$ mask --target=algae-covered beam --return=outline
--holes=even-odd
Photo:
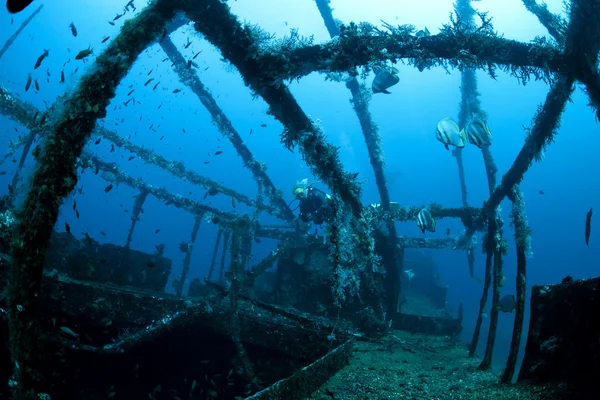
[[[4,45],[0,50],[0,60],[11,45],[12,45],[19,35],[31,21],[42,9],[45,6],[42,3],[30,16],[23,21],[19,27],[11,37],[6,41]]]
[[[34,173],[30,190],[18,215],[18,224],[11,246],[13,262],[11,268],[12,277],[9,286],[10,304],[9,308],[11,352],[17,383],[13,389],[13,398],[21,400],[42,398],[52,386],[52,382],[38,372],[38,367],[47,363],[49,354],[41,347],[42,339],[46,334],[39,319],[41,281],[45,253],[64,198],[72,191],[77,182],[77,160],[98,119],[106,116],[106,108],[115,94],[116,87],[125,76],[141,52],[163,32],[166,22],[174,16],[173,2],[160,0],[143,10],[135,17],[125,22],[119,34],[95,60],[95,64],[82,78],[76,90],[63,101],[63,111],[56,122],[38,157],[38,165]]]
[[[134,205],[132,210],[131,217],[131,224],[126,241],[125,246],[127,248],[129,248],[132,240],[134,230],[136,225],[140,218],[140,213],[141,215],[143,209],[143,205],[149,193],[149,192],[144,190],[140,190],[140,191],[135,197]]]
[[[461,84],[460,88],[461,96],[461,101],[459,107],[458,123],[460,128],[466,129],[469,122],[475,115],[481,112],[480,105],[479,94],[477,88],[477,83],[476,70],[472,68],[466,68],[461,71]],[[464,25],[464,29],[473,32],[476,28],[474,19],[475,15],[475,11],[471,5],[471,0],[458,0],[455,4],[455,11]],[[467,191],[464,169],[463,158],[463,148],[456,148],[452,151],[457,163],[463,208],[468,206]],[[474,277],[474,257],[473,252],[469,250],[467,253],[467,258],[470,275]],[[488,148],[483,149],[484,160],[486,160],[486,155],[491,155]],[[490,176],[488,173],[488,184],[490,184]],[[486,162],[486,171],[488,171],[487,164]],[[494,190],[492,185],[490,190]]]
[[[224,283],[225,263],[227,251],[229,244],[229,240],[231,235],[231,231],[228,229],[224,231],[223,238],[223,247],[221,255],[219,273],[219,283]]]
[[[537,17],[541,24],[545,27],[556,42],[563,46],[565,45],[565,36],[567,28],[567,24],[561,16],[551,13],[544,2],[540,4],[535,0],[523,0],[525,7]],[[600,121],[600,76],[595,61],[582,65],[582,71],[578,75],[578,79],[585,84],[587,93],[590,99],[590,103],[596,111],[596,118]]]
[[[273,207],[263,205],[259,205],[249,197],[234,190],[224,186],[209,178],[187,169],[183,162],[179,161],[169,160],[163,156],[151,150],[136,145],[114,132],[106,129],[102,127],[98,127],[94,133],[114,143],[118,146],[136,154],[140,158],[147,163],[153,164],[184,180],[207,189],[211,194],[215,194],[219,193],[233,198],[237,201],[260,209],[271,214],[277,214],[277,210]]]
[[[435,219],[452,218],[459,218],[468,229],[472,231],[483,230],[484,226],[484,221],[482,215],[482,209],[474,207],[448,208],[442,206],[436,203],[433,203],[427,206]],[[405,206],[407,207],[395,207],[389,212],[385,211],[379,207],[375,207],[374,214],[377,219],[385,221],[391,220],[401,222],[406,222],[415,221],[420,210],[425,207]]]
[[[398,246],[404,248],[419,248],[442,249],[452,249],[463,248],[459,247],[460,241],[456,238],[451,237],[445,238],[417,238],[413,237],[399,236],[398,239]]]
[[[522,0],[525,8],[536,16],[541,24],[547,29],[550,34],[560,45],[564,45],[565,33],[567,26],[566,22],[561,17],[550,12],[545,2],[538,3],[536,0]]]
[[[502,38],[490,32],[467,32],[448,25],[443,28],[440,34],[424,37],[413,36],[413,27],[403,27],[391,32],[383,32],[372,28],[364,29],[365,24],[350,24],[343,29],[341,37],[322,44],[299,47],[291,50],[271,48],[260,54],[257,68],[263,69],[271,84],[275,84],[290,79],[298,79],[316,71],[321,72],[346,72],[360,66],[367,66],[387,61],[395,62],[406,59],[420,69],[437,65],[462,68],[471,67],[488,71],[493,66],[498,66],[525,80],[532,75],[536,78],[543,78],[553,72],[567,73],[572,71],[569,58],[558,49],[548,43],[535,43],[529,44]]]
[[[489,322],[488,336],[484,356],[478,368],[481,370],[491,370],[493,353],[495,345],[497,328],[499,316],[500,289],[504,278],[503,271],[503,257],[506,251],[506,246],[501,235],[503,222],[496,208],[494,217],[488,221],[488,225],[493,226],[494,235],[487,237],[486,250],[488,254],[493,254],[492,271],[492,301]],[[486,270],[486,282],[488,279],[488,270]]]
[[[525,173],[535,160],[542,160],[544,148],[553,141],[563,112],[567,101],[573,91],[575,78],[587,72],[598,70],[598,53],[600,49],[600,26],[597,22],[600,18],[600,4],[593,0],[572,0],[570,7],[570,22],[566,32],[565,45],[565,55],[572,65],[567,74],[557,76],[543,106],[538,111],[534,119],[533,125],[527,137],[524,145],[508,172],[502,177],[502,182],[494,191],[484,208],[486,214],[491,213],[522,179]],[[592,88],[600,101],[600,90],[596,92],[596,88]],[[596,109],[598,115],[600,109]]]
[[[293,221],[295,217],[287,202],[283,198],[281,193],[275,186],[266,172],[266,164],[255,159],[254,156],[237,131],[229,119],[217,104],[211,93],[206,88],[198,76],[194,69],[189,67],[188,63],[169,38],[165,38],[160,44],[162,48],[174,65],[174,69],[183,83],[187,85],[198,98],[205,107],[211,116],[213,122],[221,134],[231,142],[244,164],[250,171],[256,180],[265,190],[267,196],[272,204],[276,207],[278,211],[276,215],[289,222]]]
[[[281,256],[283,254],[291,247],[291,242],[287,242],[282,245],[277,248],[278,249],[273,250],[264,258],[257,264],[251,268],[250,273],[251,278],[255,278],[265,272],[274,265]]]
[[[358,118],[367,148],[370,162],[374,172],[376,185],[380,196],[381,205],[384,211],[391,211],[390,197],[384,172],[384,156],[377,124],[373,120],[369,107],[371,95],[365,85],[360,85],[354,73],[346,83],[346,87],[350,90],[352,97],[351,103]],[[390,238],[390,244],[394,250],[384,253],[384,257],[390,260],[384,260],[384,265],[389,266],[386,270],[388,280],[397,281],[398,285],[389,285],[388,289],[401,290],[399,277],[404,268],[404,247],[397,247],[397,233],[394,221],[388,219],[386,223]],[[333,17],[332,10],[329,4],[329,0],[316,0],[316,4],[331,38],[339,36],[341,31]],[[388,293],[389,304],[397,304],[396,300],[401,295],[398,293]]]
[[[261,385],[254,372],[253,366],[245,349],[242,343],[240,335],[240,322],[238,306],[239,296],[243,288],[245,276],[243,260],[247,258],[247,254],[244,254],[244,247],[243,242],[244,238],[250,236],[250,222],[249,217],[245,216],[238,219],[232,228],[231,243],[230,247],[231,253],[231,259],[229,272],[230,284],[229,296],[231,311],[231,337],[237,352],[238,358],[243,366],[243,375],[256,391]]]
[[[526,289],[527,291],[526,278],[527,256],[530,251],[531,233],[525,212],[525,206],[523,196],[519,187],[514,187],[509,197],[513,204],[511,218],[515,231],[514,235],[516,243],[517,263],[516,286],[516,304],[514,324],[510,349],[506,367],[500,381],[506,383],[511,383],[514,374],[519,353],[526,305]]]
[[[200,215],[205,214],[213,223],[226,226],[230,224],[237,218],[237,214],[222,211],[216,208],[203,204],[182,196],[171,193],[165,189],[151,185],[139,178],[134,178],[123,172],[115,165],[101,160],[96,156],[86,150],[80,160],[81,167],[92,167],[99,170],[109,171],[115,176],[116,180],[141,191],[152,195],[167,205],[171,205],[189,212],[194,215]]]
[[[221,240],[223,234],[223,230],[219,228],[217,235],[211,259],[211,263],[209,267],[209,271],[206,279],[209,281],[211,280],[215,265],[216,261],[217,254]]]
[[[574,78],[566,76],[558,76],[546,98],[544,105],[539,109],[534,119],[533,125],[526,138],[525,143],[509,170],[505,173],[499,186],[498,185],[484,206],[484,214],[491,215],[505,197],[513,188],[521,182],[525,174],[532,164],[534,160],[541,160],[543,157],[543,152],[546,146],[552,142],[559,126],[559,121],[568,100],[574,88]]]
[[[302,109],[287,87],[281,83],[277,85],[269,84],[265,74],[269,69],[258,58],[259,39],[257,29],[242,25],[231,12],[227,4],[218,0],[205,0],[201,2],[189,0],[179,0],[178,2],[189,18],[195,22],[195,28],[211,43],[219,48],[224,58],[237,68],[250,88],[264,99],[269,106],[269,112],[284,125],[285,130],[282,136],[282,142],[290,150],[298,146],[305,161],[315,176],[326,185],[346,203],[351,206],[354,216],[358,217],[362,210],[361,197],[361,188],[356,179],[356,174],[351,174],[345,171],[339,158],[338,149],[326,141],[324,133],[313,122]]]
[[[190,269],[191,261],[191,255],[194,248],[197,236],[203,217],[203,213],[194,217],[194,224],[192,230],[190,242],[188,244],[186,251],[185,257],[183,263],[182,271],[180,277],[176,283],[176,292],[177,296],[181,296],[182,294],[186,279]]]
[[[235,198],[238,202],[243,203],[274,215],[278,214],[278,209],[272,206],[257,203],[247,196],[186,168],[183,162],[170,160],[152,150],[134,144],[125,138],[112,131],[100,126],[96,126],[92,135],[97,135],[112,142],[118,147],[134,153],[145,162],[166,170],[170,173],[193,184],[203,187],[212,193],[218,193]],[[11,92],[0,85],[0,112],[32,130],[29,134],[25,135],[19,140],[9,144],[10,149],[4,157],[5,159],[13,155],[15,150],[22,145],[27,146],[38,134],[37,130],[42,129],[38,135],[45,138],[49,133],[43,129],[44,125],[40,123],[41,119],[35,117],[41,113],[36,107],[13,96]]]

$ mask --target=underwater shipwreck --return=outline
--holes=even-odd
[[[0,199],[1,331],[5,345],[0,360],[0,397],[18,399],[257,399],[500,398],[578,398],[600,390],[600,319],[600,278],[533,288],[530,327],[526,345],[521,340],[526,303],[527,256],[531,238],[519,182],[558,132],[560,118],[576,84],[584,85],[595,117],[600,119],[600,0],[568,0],[568,22],[535,0],[523,0],[523,5],[546,27],[553,40],[537,39],[529,44],[503,38],[494,32],[489,17],[472,9],[471,0],[457,0],[451,20],[436,35],[420,34],[411,25],[376,27],[367,23],[344,23],[335,19],[328,0],[314,0],[332,39],[324,44],[307,44],[295,36],[277,42],[255,26],[243,25],[222,0],[156,0],[127,21],[81,78],[77,87],[43,112],[0,85],[0,112],[30,130],[14,142],[9,157],[23,147],[15,182],[29,153],[37,160],[31,185],[23,203],[16,206],[12,189]],[[499,177],[489,145],[481,148],[489,189],[489,199],[480,205],[469,205],[460,148],[453,149],[461,182],[462,208],[447,208],[443,204],[405,205],[390,202],[379,130],[369,111],[370,90],[360,79],[376,69],[401,60],[422,71],[437,66],[461,71],[458,125],[463,128],[474,115],[485,115],[478,98],[476,70],[503,71],[520,81],[542,80],[551,86],[546,99],[533,117],[523,146],[509,170]],[[419,346],[405,344],[411,339],[388,334],[392,330],[439,337],[439,352],[452,352],[462,328],[462,315],[444,315],[445,289],[421,285],[428,304],[414,311],[400,299],[411,294],[402,279],[403,272],[415,268],[428,269],[426,261],[407,258],[408,249],[453,249],[464,252],[472,275],[476,232],[482,233],[486,264],[479,313],[468,354],[473,358],[484,322],[490,324],[485,353],[472,370],[490,371],[497,329],[503,261],[510,240],[504,237],[498,206],[507,197],[512,204],[511,220],[518,265],[514,326],[508,362],[500,378],[493,378],[493,395],[462,392],[453,385],[436,394],[423,392],[424,381],[394,388],[394,393],[345,392],[322,386],[347,366],[354,351],[374,346],[417,353]],[[158,42],[182,82],[197,96],[223,138],[230,141],[259,186],[259,197],[251,198],[194,172],[99,125],[119,84],[143,50]],[[324,235],[315,235],[298,218],[268,176],[266,165],[256,159],[220,106],[168,36],[189,23],[241,74],[248,89],[268,103],[270,116],[283,124],[282,146],[300,152],[311,171],[330,191]],[[365,140],[381,200],[379,205],[363,205],[358,175],[345,169],[323,131],[301,108],[285,83],[313,73],[342,74]],[[107,172],[137,191],[127,243],[120,246],[53,230],[65,199],[76,187],[80,168]],[[188,212],[195,222],[174,295],[164,292],[173,264],[159,249],[151,255],[128,248],[138,217],[148,196]],[[252,215],[223,211],[132,177],[83,147],[93,137],[100,137],[181,179],[254,208]],[[464,235],[442,239],[398,236],[395,222],[414,223],[425,206],[435,219],[456,218],[465,226]],[[214,248],[207,279],[191,281],[188,293],[183,292],[195,246]],[[252,243],[263,238],[277,240],[278,246],[263,260],[251,261]],[[209,223],[220,227],[215,243],[197,243],[199,225]],[[0,56],[43,6],[32,3],[33,14],[0,52]],[[277,225],[262,225],[258,219],[263,212],[280,219]],[[520,373],[515,375],[520,347],[526,349]],[[483,310],[491,297],[490,319],[483,321]],[[436,342],[420,345],[429,352]]]

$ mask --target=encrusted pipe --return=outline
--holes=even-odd
[[[116,165],[103,161],[88,151],[84,151],[79,163],[83,167],[92,167],[98,170],[109,171],[115,176],[116,180],[138,190],[147,192],[166,204],[171,205],[189,212],[194,215],[198,215],[202,213],[210,213],[212,222],[216,224],[228,226],[237,216],[233,213],[221,211],[216,208],[172,193],[163,188],[149,184],[140,179],[134,178],[120,170]]]
[[[559,126],[559,122],[567,101],[572,93],[574,86],[574,77],[558,76],[546,98],[544,105],[539,109],[534,119],[533,125],[528,135],[522,148],[509,170],[505,173],[499,186],[497,186],[484,206],[484,212],[489,215],[493,213],[500,203],[513,188],[520,183],[524,175],[531,166],[534,160],[541,160],[543,157],[543,152],[546,146],[552,142]]]
[[[182,294],[186,279],[190,269],[191,261],[191,256],[196,240],[197,236],[204,214],[204,212],[195,216],[193,228],[191,234],[191,238],[186,249],[186,252],[180,277],[176,285],[176,292],[177,296],[181,296]]]
[[[132,211],[131,224],[126,241],[125,246],[127,248],[131,247],[130,246],[134,230],[135,227],[142,211],[143,205],[149,193],[148,191],[144,190],[140,190],[140,192],[136,195],[134,205]]]
[[[384,156],[377,124],[373,120],[369,108],[371,96],[368,89],[363,85],[359,84],[355,76],[352,76],[350,81],[346,83],[346,87],[350,90],[352,97],[351,103],[358,118],[367,148],[370,162],[375,176],[375,180],[379,193],[383,210],[390,211],[390,197],[384,172]],[[397,306],[401,288],[400,283],[400,276],[404,268],[404,246],[397,246],[397,233],[394,221],[385,221],[390,237],[390,245],[393,249],[383,255],[390,260],[384,260],[384,265],[389,266],[386,270],[387,274],[386,280],[397,281],[395,285],[388,285],[389,290],[387,294],[389,315],[393,318],[393,314],[397,311]],[[329,0],[316,0],[316,4],[331,38],[339,36],[340,30],[333,16]]]
[[[180,0],[181,5],[189,18],[195,22],[195,28],[212,44],[219,48],[224,58],[233,64],[243,76],[245,83],[269,105],[269,112],[284,125],[285,130],[282,136],[283,143],[290,150],[298,146],[306,163],[317,178],[329,187],[332,193],[339,195],[343,201],[351,206],[354,216],[358,217],[362,211],[361,188],[354,175],[345,171],[340,161],[337,148],[326,141],[324,133],[319,129],[302,109],[287,87],[283,84],[274,85],[270,83],[270,77],[266,76],[258,61],[259,51],[256,33],[251,29],[242,26],[236,16],[232,14],[227,4],[219,0],[207,0],[200,2],[189,0]]]
[[[248,147],[226,115],[217,104],[211,93],[206,88],[193,68],[188,67],[188,63],[169,38],[165,38],[160,44],[163,49],[174,65],[174,69],[183,83],[187,85],[198,98],[205,107],[211,116],[213,122],[223,137],[229,140],[241,158],[244,164],[250,171],[259,185],[263,187],[272,205],[276,207],[277,211],[276,215],[281,218],[290,222],[295,218],[294,214],[275,186],[266,172],[266,164],[256,160]]]
[[[493,252],[493,264],[492,273],[493,277],[492,290],[492,303],[489,317],[490,323],[484,356],[478,368],[481,370],[491,370],[493,352],[495,344],[499,312],[500,288],[501,288],[503,279],[503,250],[504,245],[501,237],[502,223],[500,216],[496,215],[493,221],[487,222],[491,224],[495,223],[495,234],[493,238],[488,238],[489,242],[488,252]]]
[[[511,218],[515,231],[514,235],[516,244],[517,262],[516,289],[516,301],[515,318],[510,349],[506,367],[500,381],[506,383],[511,383],[514,374],[519,353],[523,326],[526,303],[526,281],[527,255],[530,251],[530,230],[525,212],[525,208],[523,196],[519,187],[515,187],[512,192],[509,198],[513,203],[513,208],[511,214]]]
[[[211,263],[209,269],[207,280],[211,280],[215,265],[218,250],[223,233],[223,229],[219,229],[217,235],[211,259]]]
[[[4,45],[0,51],[0,60],[2,57],[8,49],[18,37],[18,36],[31,21],[42,9],[44,6],[44,4],[40,4],[38,8],[35,10],[33,12],[28,18],[23,21],[15,33],[6,41]]]
[[[229,272],[231,281],[229,292],[231,319],[231,325],[232,339],[243,367],[243,374],[247,381],[253,386],[254,390],[260,389],[260,383],[255,375],[253,366],[241,341],[240,332],[240,325],[238,305],[238,297],[241,292],[244,285],[244,259],[248,258],[249,254],[245,254],[245,246],[243,243],[244,238],[250,236],[250,222],[247,216],[238,219],[236,225],[232,228],[231,243],[230,247],[231,251],[231,259]]]
[[[479,309],[473,334],[469,348],[469,357],[474,357],[476,353],[482,325],[485,306],[486,306],[489,294],[489,289],[491,285],[492,279],[493,252],[488,250],[486,254],[485,274],[484,278],[483,291],[480,300]],[[488,224],[488,231],[486,237],[486,243],[494,234],[495,224]],[[489,250],[490,245],[486,244]]]
[[[40,374],[38,367],[49,364],[48,354],[42,346],[46,333],[39,319],[41,308],[39,292],[41,288],[42,272],[46,249],[64,199],[73,189],[77,182],[77,160],[98,119],[105,117],[108,104],[115,95],[116,87],[125,76],[141,52],[163,31],[166,21],[173,17],[174,12],[171,1],[158,0],[125,23],[120,33],[96,59],[94,67],[82,78],[76,91],[63,100],[64,111],[56,120],[51,133],[40,152],[37,168],[33,176],[31,188],[18,215],[19,219],[11,245],[12,262],[9,289],[9,321],[11,354],[17,383],[13,388],[13,399],[32,400],[47,396],[54,383]]]
[[[225,230],[225,231],[223,235],[223,246],[220,263],[219,276],[219,283],[223,283],[224,281],[224,275],[225,265],[226,255],[229,244],[229,239],[231,235],[231,234],[230,230]]]

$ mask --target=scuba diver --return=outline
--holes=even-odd
[[[317,225],[320,225],[324,223],[328,207],[328,202],[331,196],[321,190],[316,188],[311,183],[309,186],[307,178],[297,182],[293,189],[293,193],[295,198],[292,202],[297,200],[299,204],[294,210],[299,209],[299,219],[305,223],[312,222]]]

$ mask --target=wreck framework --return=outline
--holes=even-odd
[[[498,67],[523,81],[542,78],[552,85],[545,102],[537,112],[524,145],[513,164],[496,185],[496,167],[488,147],[482,150],[491,195],[481,208],[469,207],[460,150],[455,150],[464,207],[451,210],[435,204],[429,206],[435,218],[457,217],[465,224],[467,241],[476,230],[485,231],[486,273],[480,308],[485,306],[490,287],[493,283],[490,326],[485,355],[479,368],[490,369],[498,316],[497,307],[506,242],[502,235],[502,221],[496,209],[505,197],[512,201],[518,266],[517,281],[517,307],[510,356],[502,381],[511,382],[519,348],[525,306],[526,254],[531,243],[519,181],[557,133],[560,117],[577,81],[585,85],[595,114],[600,117],[600,79],[596,61],[600,46],[600,2],[593,0],[571,0],[568,24],[534,0],[522,0],[526,8],[537,16],[555,40],[555,44],[540,40],[527,44],[498,37],[484,14],[478,27],[469,0],[457,0],[456,17],[435,36],[417,37],[412,26],[388,27],[386,32],[367,24],[338,25],[326,0],[315,0],[332,40],[322,45],[308,45],[292,40],[265,46],[260,28],[241,25],[225,3],[218,0],[155,0],[135,17],[125,22],[119,34],[82,77],[78,89],[64,97],[64,110],[56,116],[53,109],[41,112],[0,87],[0,111],[32,131],[13,147],[25,146],[19,171],[37,135],[46,140],[32,151],[38,162],[31,189],[18,216],[18,225],[11,242],[12,270],[9,315],[12,356],[18,382],[13,398],[29,400],[46,391],[47,383],[35,367],[46,362],[40,343],[45,334],[38,317],[44,255],[63,200],[76,187],[78,167],[91,167],[112,172],[123,182],[141,191],[136,200],[128,244],[143,202],[149,194],[195,215],[193,242],[202,219],[207,217],[224,231],[223,256],[229,241],[231,248],[231,326],[238,325],[237,303],[245,278],[244,268],[251,248],[250,237],[272,237],[283,242],[301,230],[293,214],[266,173],[266,165],[256,160],[215,100],[170,40],[168,35],[188,20],[240,72],[246,85],[269,104],[269,113],[286,127],[280,141],[289,149],[298,148],[315,176],[328,186],[334,196],[334,222],[346,221],[354,235],[350,245],[360,253],[350,261],[343,255],[348,237],[329,223],[328,236],[334,271],[334,291],[342,298],[346,289],[342,274],[352,263],[369,272],[376,263],[370,231],[372,221],[385,221],[394,251],[384,263],[388,270],[388,313],[398,312],[399,276],[403,269],[404,247],[465,247],[471,272],[473,268],[472,247],[464,242],[397,237],[393,222],[413,220],[421,207],[391,208],[385,179],[383,154],[377,128],[369,113],[366,88],[357,83],[357,68],[362,67],[365,74],[381,63],[405,60],[421,70],[439,65],[461,69],[462,79],[459,124],[463,127],[472,116],[480,113],[475,71],[482,68],[493,76]],[[173,63],[175,72],[206,107],[220,133],[230,141],[259,185],[259,198],[252,199],[185,168],[182,162],[170,161],[149,149],[139,148],[113,132],[95,125],[104,115],[117,86],[142,51],[157,40]],[[365,139],[381,200],[381,210],[362,207],[360,186],[355,175],[344,170],[334,146],[326,142],[324,134],[303,111],[283,82],[315,72],[349,72],[354,80],[348,86]],[[105,138],[178,177],[256,208],[252,217],[228,213],[150,185],[130,176],[82,149],[92,134]],[[274,215],[288,223],[285,228],[262,227],[258,222],[259,211]],[[261,274],[278,259],[276,250],[251,270],[254,275]],[[191,262],[187,256],[176,293],[180,295]],[[482,322],[480,311],[470,349],[474,355]],[[237,331],[233,339],[243,360],[245,355]],[[211,266],[212,272],[221,235],[220,230]]]

